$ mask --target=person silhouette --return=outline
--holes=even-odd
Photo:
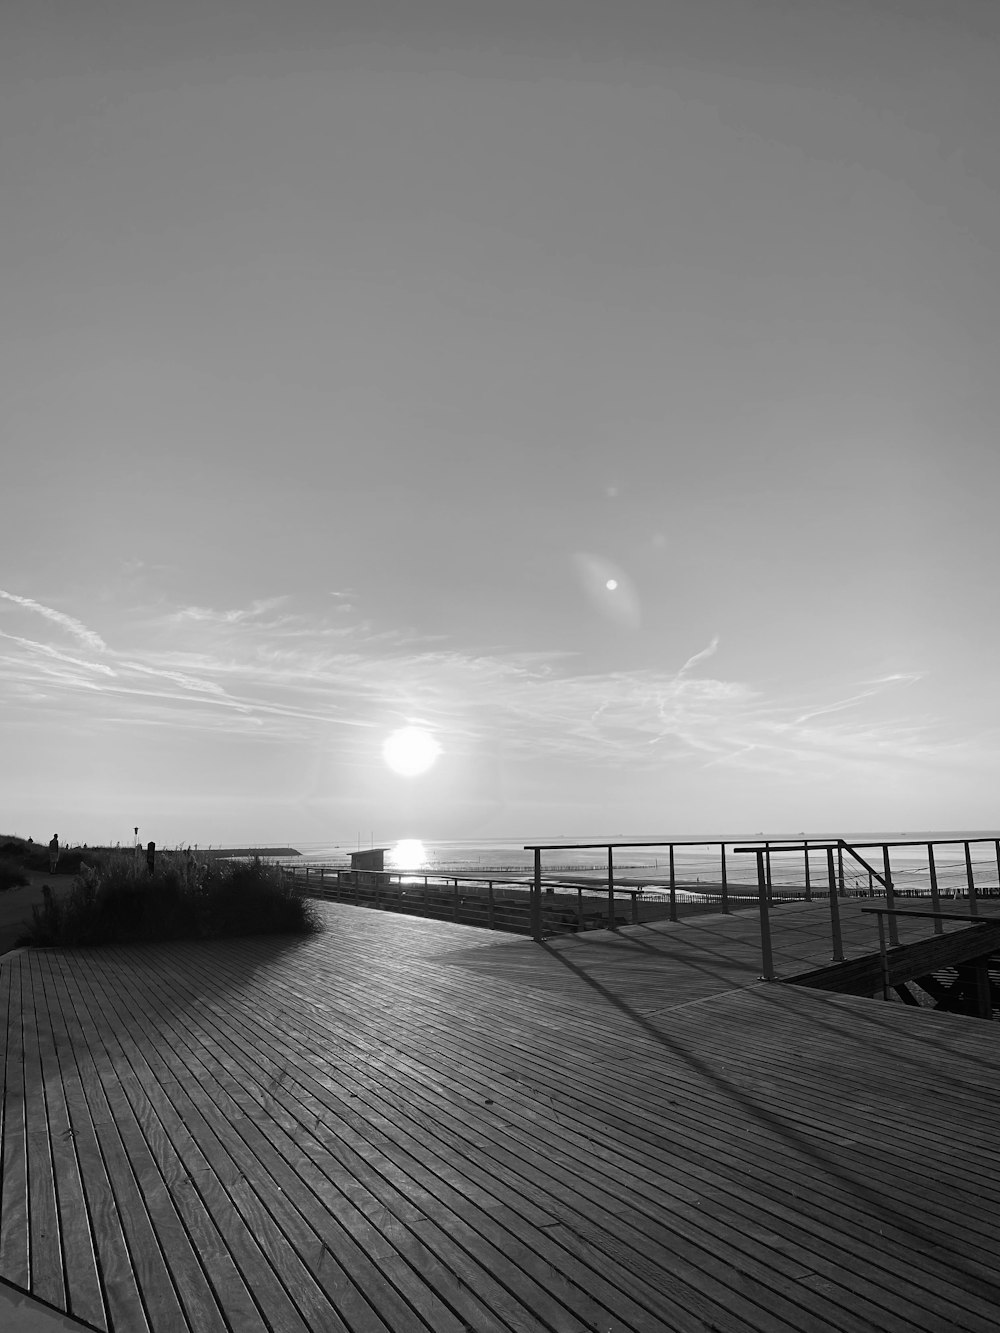
[[[54,834],[49,844],[49,856],[50,874],[56,872],[60,852],[58,836]]]

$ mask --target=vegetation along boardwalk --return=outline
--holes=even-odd
[[[542,943],[468,926],[322,902],[325,934],[80,950],[21,950],[0,964],[0,1033],[5,1031],[0,1276],[100,1329],[343,1333],[697,1333],[907,1333],[994,1332],[1000,1323],[997,1239],[1000,1027],[973,1018],[756,980],[761,961],[751,914],[589,932]],[[773,914],[777,971],[830,958],[819,906],[801,904]]]

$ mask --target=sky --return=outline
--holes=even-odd
[[[1000,10],[992,0],[498,0],[494,2],[38,0],[5,11],[0,63],[0,831],[43,838],[219,843],[711,833],[788,830],[1000,828],[1000,737],[997,507],[1000,497]],[[422,775],[400,775],[385,764],[384,740],[404,726],[424,730],[438,757]]]

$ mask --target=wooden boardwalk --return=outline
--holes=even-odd
[[[998,1257],[1000,1026],[962,1017],[755,981],[760,966],[750,914],[566,936],[545,945],[464,926],[323,903],[324,935],[70,951],[25,949],[0,964],[0,1032],[6,1031],[0,1208],[0,1276],[100,1329],[342,1333],[707,1333],[910,1333],[993,1332],[1000,1324]],[[823,906],[794,905],[773,914],[778,971],[828,959]],[[844,921],[871,949],[871,918]]]

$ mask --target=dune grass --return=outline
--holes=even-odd
[[[83,864],[69,892],[56,898],[49,885],[42,886],[43,902],[32,909],[32,926],[20,942],[35,945],[75,946],[188,938],[213,938],[264,933],[313,934],[322,928],[314,903],[300,895],[282,875],[279,868],[254,859],[199,864],[184,854],[160,854],[152,875],[147,870],[144,857],[137,859],[131,851],[104,853],[98,865]]]

